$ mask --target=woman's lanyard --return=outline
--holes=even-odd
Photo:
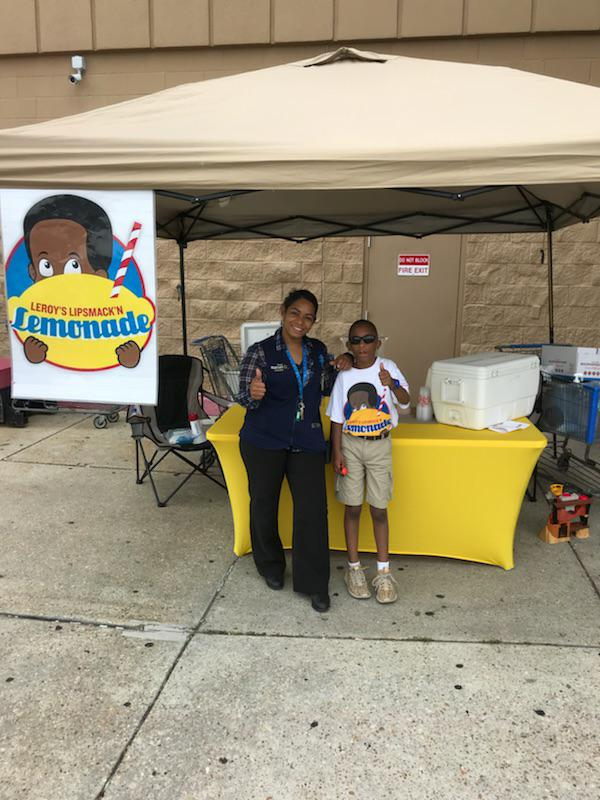
[[[302,375],[300,375],[299,369],[288,348],[286,348],[287,356],[295,375],[298,387],[299,394],[295,418],[296,422],[304,420],[304,413],[305,405],[303,399],[304,386],[306,382],[308,370],[307,365],[307,353],[305,345],[303,343],[302,350]]]

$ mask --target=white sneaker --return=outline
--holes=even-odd
[[[353,598],[360,599],[366,599],[370,598],[371,594],[364,572],[363,566],[355,567],[351,567],[347,566],[344,575],[344,579],[349,593]]]
[[[378,572],[377,576],[373,579],[372,584],[376,591],[376,600],[382,604],[396,602],[398,595],[396,585],[396,581],[389,570],[383,570]]]

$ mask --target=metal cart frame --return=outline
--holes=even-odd
[[[55,413],[79,413],[85,415],[93,414],[93,424],[96,429],[105,429],[109,423],[115,423],[119,421],[121,411],[125,410],[128,406],[121,404],[100,404],[76,403],[64,401],[34,400],[12,398],[12,407],[16,412]]]

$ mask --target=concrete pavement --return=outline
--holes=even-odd
[[[548,511],[543,501],[524,504],[518,526],[514,571],[444,559],[395,557],[392,565],[400,587],[400,602],[390,607],[349,599],[342,581],[343,555],[332,554],[332,610],[321,616],[289,588],[273,593],[257,577],[250,557],[236,559],[231,552],[232,526],[226,492],[208,481],[193,478],[164,510],[156,507],[149,487],[135,485],[133,445],[124,422],[95,431],[90,418],[73,415],[35,415],[25,429],[0,428],[0,486],[3,544],[0,560],[0,800],[138,800],[326,800],[376,798],[497,800],[599,797],[600,649],[600,525],[594,524],[591,538],[572,545],[546,546],[535,537]],[[165,463],[159,480],[171,486],[178,463]]]

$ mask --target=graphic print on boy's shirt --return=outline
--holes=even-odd
[[[352,385],[348,391],[344,411],[345,420],[343,424],[343,432],[356,436],[378,436],[392,429],[392,422],[389,408],[383,395],[379,395],[376,388],[372,383],[361,382]]]
[[[355,436],[377,437],[393,429],[398,424],[398,412],[396,406],[407,408],[399,403],[390,388],[383,385],[380,379],[380,371],[382,366],[389,372],[396,386],[401,386],[409,391],[407,381],[395,363],[388,359],[378,357],[372,366],[367,368],[353,368],[338,373],[326,412],[331,421],[342,425],[344,433]]]

